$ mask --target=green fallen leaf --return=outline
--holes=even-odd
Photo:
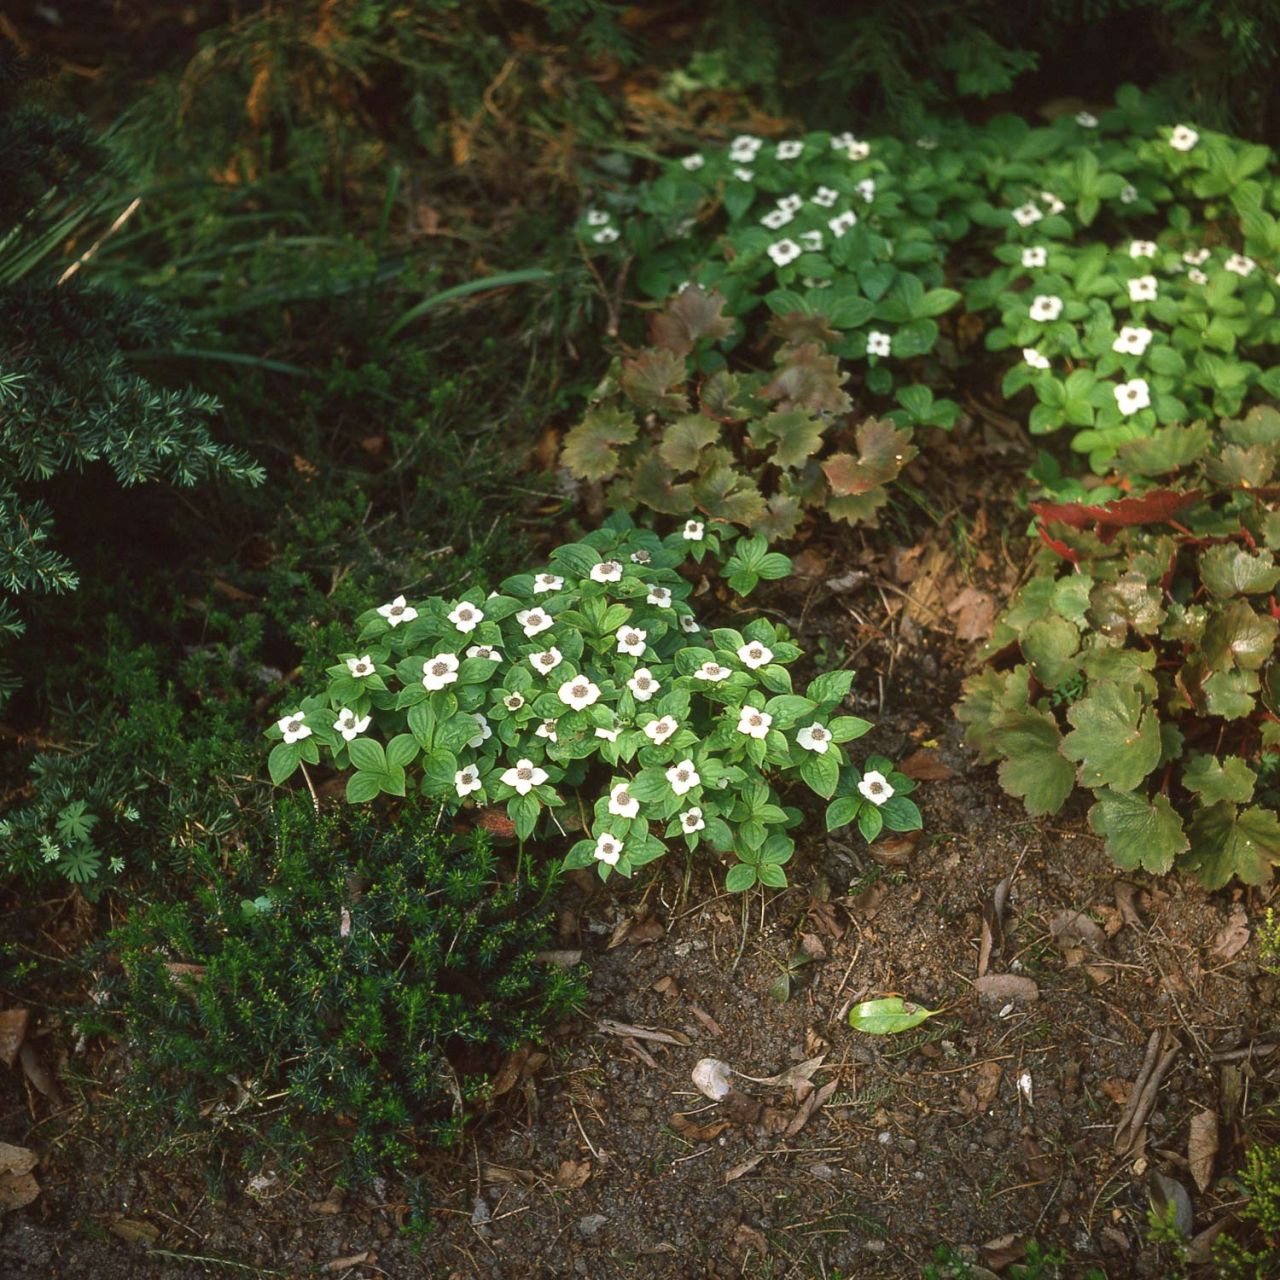
[[[930,1010],[897,997],[889,997],[862,1002],[854,1007],[849,1014],[849,1025],[855,1030],[874,1035],[887,1035],[900,1033],[912,1029],[941,1011]]]

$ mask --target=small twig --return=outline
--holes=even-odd
[[[123,226],[132,216],[142,202],[141,197],[136,197],[101,236],[74,262],[62,274],[56,283],[62,285],[77,272],[81,266],[88,262],[106,240]]]
[[[320,803],[305,763],[300,761],[300,767],[308,790],[310,794],[314,810],[317,815],[320,815],[321,809]]]

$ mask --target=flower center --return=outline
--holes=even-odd
[[[621,806],[627,806],[631,804],[632,799],[628,790],[622,789],[616,795],[616,802]]]
[[[432,674],[438,676],[447,674],[449,669],[446,662],[438,661],[432,664]]]
[[[816,728],[811,731],[811,739],[814,741],[824,741],[827,736],[826,731],[820,728]]]
[[[402,605],[393,605],[390,610],[390,614],[393,616],[400,616],[405,610],[406,606]]]
[[[635,553],[635,563],[648,564],[651,560],[651,554],[646,550],[641,550]]]
[[[580,684],[574,686],[571,690],[572,696],[579,698],[584,698],[587,694],[587,690],[585,686]]]
[[[878,781],[872,781],[869,786],[869,789],[875,794],[881,794],[885,787]]]
[[[652,681],[647,677],[638,677],[636,680],[636,687],[643,690],[646,690],[651,687]]]
[[[296,732],[301,723],[301,718],[296,718],[288,722],[287,726],[288,732]]]
[[[689,777],[689,771],[682,769],[677,771],[677,780],[683,782],[688,781]]]
[[[466,606],[458,610],[459,617],[463,620],[470,620],[473,616],[472,610]]]
[[[532,769],[528,767],[517,768],[517,778],[520,780],[531,780],[532,776]]]
[[[748,723],[754,727],[760,726],[763,722],[761,717],[758,713],[750,715]]]

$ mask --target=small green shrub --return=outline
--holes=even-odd
[[[1214,1260],[1217,1276],[1222,1280],[1276,1280],[1280,1275],[1280,1145],[1254,1145],[1248,1149],[1243,1167],[1234,1175],[1248,1199],[1239,1212],[1239,1216],[1251,1239],[1241,1240],[1239,1231],[1227,1232],[1218,1237],[1214,1246]]]
[[[436,833],[436,813],[412,807],[382,830],[368,816],[316,819],[301,804],[281,807],[275,853],[258,870],[230,877],[215,853],[197,858],[190,897],[136,907],[108,941],[124,968],[121,1007],[133,1070],[128,1102],[163,1131],[230,1126],[247,1136],[246,1164],[307,1150],[316,1135],[343,1142],[347,1177],[361,1181],[392,1170],[410,1173],[417,1141],[454,1141],[503,1052],[540,1035],[582,998],[580,977],[534,959],[547,942],[546,913],[536,903],[545,875],[528,884],[501,881],[484,834]],[[229,1076],[239,1083],[239,1099],[228,1088]]]
[[[1279,628],[1270,594],[1280,582],[1280,518],[1269,483],[1280,456],[1280,412],[1259,408],[1213,432],[1204,425],[1156,428],[1149,437],[1120,446],[1118,463],[1128,473],[1167,481],[1100,505],[1033,503],[1043,543],[1035,573],[1000,616],[986,654],[1013,657],[1013,667],[986,670],[968,680],[958,713],[983,760],[1000,760],[1000,782],[1036,816],[1057,812],[1078,785],[1095,796],[1089,819],[1120,867],[1164,873],[1177,864],[1214,888],[1237,876],[1246,883],[1263,884],[1280,858],[1280,823],[1272,806],[1256,803],[1260,763],[1280,749],[1275,651]]]
[[[479,587],[458,597],[407,603],[403,596],[361,615],[357,645],[331,668],[327,692],[305,698],[269,729],[271,778],[279,784],[324,753],[338,769],[351,769],[346,798],[357,803],[413,790],[449,804],[504,803],[521,841],[542,827],[581,826],[588,838],[573,844],[566,864],[628,875],[665,853],[664,840],[679,838],[691,850],[704,840],[739,859],[727,877],[729,890],[787,884],[784,868],[796,843],[785,832],[802,821],[800,810],[782,806],[771,780],[799,781],[827,801],[831,829],[856,821],[865,838],[921,825],[910,781],[879,756],[867,759],[865,773],[847,760],[841,745],[867,732],[868,721],[838,714],[854,679],[851,670],[819,675],[800,696],[786,667],[802,654],[783,630],[761,617],[741,628],[704,629],[688,603],[693,586],[676,571],[682,563],[721,552],[735,531],[692,520],[664,539],[617,516],[602,529],[552,553],[550,571],[515,575],[487,596]],[[785,576],[791,563],[754,537],[738,542],[722,569],[731,589],[746,595],[760,579]],[[576,812],[561,823],[562,788],[573,796]]]
[[[888,497],[886,487],[916,454],[909,431],[888,421],[868,419],[855,426],[847,420],[853,405],[842,385],[847,379],[830,347],[837,335],[822,322],[780,316],[771,328],[780,341],[772,370],[731,372],[718,345],[733,332],[721,296],[691,285],[677,294],[650,322],[652,346],[614,363],[585,416],[567,435],[561,460],[573,476],[592,482],[608,482],[607,503],[620,509],[646,508],[669,516],[702,516],[738,524],[769,538],[792,536],[807,507],[850,522],[871,521]]]
[[[1057,1249],[1045,1249],[1035,1241],[1029,1241],[1026,1256],[1022,1262],[1013,1263],[1004,1274],[1011,1280],[1059,1280],[1067,1274],[1064,1270],[1068,1262],[1067,1254]],[[979,1274],[970,1263],[948,1246],[942,1244],[935,1252],[933,1262],[925,1267],[922,1280],[971,1280]],[[1079,1274],[1079,1280],[1106,1280],[1105,1272],[1091,1266]],[[990,1274],[984,1269],[982,1274]]]

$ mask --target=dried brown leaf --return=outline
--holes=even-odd
[[[993,632],[996,607],[995,597],[989,592],[966,585],[946,606],[946,612],[955,618],[956,636],[963,641],[975,641],[986,640]]]
[[[954,776],[953,771],[941,758],[936,750],[926,749],[919,749],[899,763],[898,767],[900,771],[910,778],[917,781],[936,781],[947,780]]]
[[[1233,905],[1228,922],[1216,935],[1210,953],[1213,958],[1228,961],[1235,957],[1247,944],[1251,935],[1248,925],[1248,917],[1244,907],[1238,903]]]
[[[579,1161],[571,1159],[567,1159],[560,1162],[554,1181],[556,1186],[565,1190],[575,1190],[580,1188],[590,1179],[592,1172],[592,1165],[590,1160]]]
[[[24,1040],[29,1018],[29,1011],[23,1007],[0,1012],[0,1060],[8,1067],[12,1067],[17,1057]]]
[[[1219,1147],[1218,1116],[1213,1110],[1205,1109],[1196,1114],[1191,1118],[1188,1142],[1188,1166],[1197,1186],[1202,1193],[1207,1190],[1213,1179],[1214,1160]]]
[[[1024,976],[1011,974],[988,974],[975,980],[974,987],[982,999],[994,1002],[1013,1001],[1023,1003],[1033,1003],[1039,999],[1039,989],[1035,981]]]

